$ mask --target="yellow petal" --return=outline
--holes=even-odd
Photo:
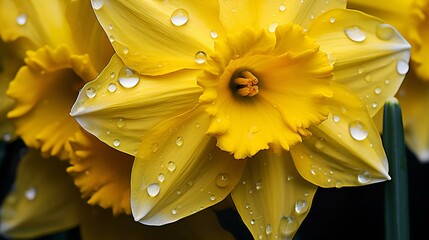
[[[124,213],[131,214],[130,201],[130,182],[133,157],[118,151],[106,145],[93,136],[83,131],[79,131],[70,141],[72,153],[70,155],[70,166],[67,170],[74,178],[75,185],[79,187],[83,197],[88,199],[88,203],[92,205],[98,205],[104,208],[112,208],[114,214]]]
[[[213,205],[225,199],[239,180],[246,161],[239,161],[232,158],[228,153],[221,151],[215,147],[215,139],[205,134],[208,128],[209,116],[200,107],[185,114],[168,120],[158,125],[146,134],[142,141],[144,144],[140,147],[133,166],[131,186],[131,206],[135,220],[148,225],[161,225],[176,221]]]
[[[328,10],[336,8],[345,8],[347,2],[342,0],[318,1],[276,0],[272,1],[242,0],[237,1],[219,1],[220,7],[220,20],[225,30],[229,33],[235,33],[247,28],[262,28],[270,32],[274,32],[277,26],[284,24],[291,23],[297,24],[306,29],[307,29],[312,20]]]
[[[0,230],[1,234],[15,239],[20,238],[31,239],[61,231],[77,226],[80,220],[79,209],[80,198],[77,189],[73,184],[72,180],[65,170],[66,164],[55,158],[43,159],[37,150],[31,150],[19,163],[14,190],[7,196],[0,209]]]
[[[232,235],[221,227],[214,213],[210,210],[206,210],[184,219],[175,223],[160,227],[147,226],[134,221],[131,216],[121,215],[113,217],[109,211],[94,207],[85,206],[82,210],[83,215],[80,227],[82,238],[86,240],[116,240],[121,239],[134,240],[149,239],[153,240],[174,239],[210,239],[214,240],[223,239],[227,240],[234,239]]]
[[[428,113],[427,109],[429,108],[429,83],[421,80],[417,77],[415,72],[411,71],[408,75],[397,95],[397,97],[401,105],[405,130],[405,136],[406,144],[421,162],[429,162],[429,134]]]
[[[412,7],[411,26],[413,26],[406,37],[409,39],[413,46],[412,51],[412,59],[414,64],[413,67],[419,77],[429,82],[429,64],[427,60],[427,57],[429,53],[429,48],[427,43],[429,40],[429,31],[428,27],[429,21],[429,1],[425,0],[419,1],[414,1]]]
[[[190,109],[198,103],[198,97],[202,89],[195,83],[196,75],[199,71],[187,70],[157,77],[150,77],[139,75],[125,65],[118,56],[114,55],[108,65],[96,79],[84,86],[71,111],[71,115],[88,131],[109,145],[134,156],[144,133],[160,122]]]
[[[348,10],[331,10],[314,21],[308,33],[312,37],[316,38],[320,45],[320,49],[328,54],[334,63],[334,81],[345,85],[359,96],[366,105],[371,116],[374,116],[376,112],[380,109],[388,97],[394,96],[408,70],[408,65],[410,54],[410,46],[406,40],[391,26],[374,17],[371,17],[360,12]]]
[[[138,72],[145,75],[159,75],[173,72],[182,69],[198,69],[202,66],[195,61],[196,52],[202,51],[209,55],[213,48],[213,40],[210,33],[214,31],[219,35],[223,35],[223,31],[218,22],[218,3],[214,1],[178,1],[174,0],[166,2],[162,1],[132,1],[120,0],[118,1],[93,1],[93,6],[99,20],[110,39],[117,53],[128,66],[132,67]]]
[[[8,117],[13,120],[16,128],[16,132],[25,142],[28,146],[41,149],[43,155],[50,155],[59,157],[63,159],[68,157],[67,144],[69,137],[73,136],[75,132],[79,130],[79,126],[69,114],[69,110],[71,107],[80,87],[87,81],[95,76],[97,72],[92,65],[88,55],[75,55],[71,54],[66,46],[60,46],[56,50],[46,46],[35,51],[29,51],[26,60],[27,65],[21,68],[10,85],[7,94],[17,102],[15,108],[8,113]]]
[[[301,143],[296,145],[291,149],[291,153],[299,173],[307,180],[319,186],[324,187],[358,186],[382,181],[390,179],[388,172],[388,162],[382,144],[379,133],[362,102],[351,92],[345,88],[333,84],[334,93],[332,105],[331,113],[327,120],[323,122],[318,126],[314,126],[309,129],[313,134],[310,138],[306,139]]]
[[[0,30],[1,37],[6,41],[13,41],[21,37],[27,39],[31,45],[23,46],[29,49],[36,47],[41,47],[46,44],[55,47],[62,43],[70,43],[73,38],[64,14],[67,7],[67,1],[33,0],[35,1],[19,0],[7,0],[0,2],[0,24],[2,27]]]
[[[297,171],[289,152],[271,148],[270,150],[260,152],[247,161],[247,165],[243,174],[241,182],[237,184],[231,194],[237,209],[242,219],[253,235],[254,239],[291,239],[308,213],[317,187],[303,179]]]

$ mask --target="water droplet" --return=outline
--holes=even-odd
[[[210,199],[211,201],[215,201],[216,199],[217,198],[213,195],[210,195]]]
[[[390,80],[385,80],[385,84],[388,85],[390,84]]]
[[[157,183],[154,183],[150,184],[147,188],[147,193],[150,195],[148,196],[154,197],[158,195],[160,191],[160,185]]]
[[[96,90],[92,87],[90,87],[86,89],[86,93],[87,97],[92,98],[94,98],[96,95]]]
[[[173,208],[171,212],[174,216],[175,215],[177,214],[177,209],[175,208]]]
[[[374,102],[371,104],[372,108],[377,108],[378,104],[375,102]]]
[[[183,145],[183,138],[179,136],[180,137],[177,137],[176,141],[176,145],[179,146],[179,147]]]
[[[217,175],[216,181],[216,185],[221,188],[224,188],[228,186],[230,182],[229,181],[229,175],[225,173],[221,173]]]
[[[378,87],[374,89],[374,93],[377,95],[381,94],[382,91],[381,88]]]
[[[261,181],[257,181],[256,184],[256,190],[261,190],[263,188],[262,183]]]
[[[165,175],[162,173],[161,172],[158,176],[158,181],[162,183],[162,181],[163,183],[165,179]]]
[[[369,182],[371,180],[371,176],[369,172],[365,170],[360,172],[359,171],[357,178],[359,183],[365,184]]]
[[[131,88],[135,87],[138,83],[140,79],[138,75],[135,74],[133,70],[127,67],[124,67],[120,70],[118,78],[120,85],[126,88]]]
[[[26,24],[27,20],[27,15],[25,14],[21,14],[17,16],[16,21],[18,25],[22,26]]]
[[[349,132],[352,138],[356,140],[361,141],[367,138],[368,134],[367,128],[366,128],[365,124],[359,121],[353,121],[349,123]]]
[[[124,55],[125,53],[125,55],[129,53],[129,51],[128,47],[124,46],[123,50],[122,51]]]
[[[125,121],[122,117],[118,119],[117,121],[117,125],[120,129],[121,128],[125,126]]]
[[[305,213],[308,209],[308,204],[306,200],[300,200],[296,201],[295,205],[295,209],[296,213],[301,214]]]
[[[113,29],[113,25],[111,24],[109,24],[108,27],[111,31]]]
[[[397,65],[397,72],[401,75],[403,75],[407,73],[409,69],[409,66],[407,61],[400,59],[402,60],[398,60]]]
[[[367,82],[371,82],[372,79],[371,76],[372,75],[366,74],[364,78],[365,81]]]
[[[292,216],[288,216],[288,217],[283,216],[281,220],[280,219],[279,230],[278,235],[279,239],[292,239],[292,237],[298,229],[299,225],[297,221],[296,222]]]
[[[152,150],[155,154],[159,149],[159,145],[156,143],[155,142],[152,146]]]
[[[109,92],[113,93],[114,92],[115,92],[117,88],[116,84],[112,83],[110,83],[107,88]]]
[[[188,21],[189,20],[189,16],[187,11],[183,9],[176,9],[172,14],[170,20],[173,25],[177,26],[181,26],[185,25]]]
[[[25,193],[25,198],[30,201],[32,201],[36,198],[37,192],[37,191],[36,187],[33,186],[29,188],[25,191],[24,195]]]
[[[282,4],[282,5],[279,6],[279,10],[282,12],[284,12],[286,10],[286,6]]]
[[[119,139],[115,139],[113,142],[113,144],[116,148],[117,147],[120,145],[120,140]]]
[[[277,22],[273,22],[275,23],[270,24],[268,30],[270,33],[274,33],[275,32],[277,27],[278,27],[279,24]]]
[[[251,219],[250,223],[253,225],[257,222],[256,221],[255,219]]]
[[[266,234],[268,235],[272,233],[272,226],[269,224],[267,224],[265,231]]]
[[[176,169],[176,165],[174,161],[169,161],[167,165],[167,169],[171,172],[172,172]]]
[[[336,19],[333,17],[332,16],[329,20],[329,22],[333,24],[334,22],[335,24]]]
[[[5,133],[3,136],[3,140],[6,142],[8,142],[12,140],[12,135],[9,133]]]
[[[194,57],[196,63],[201,64],[205,63],[206,61],[206,57],[207,59],[206,53],[202,51],[198,51],[195,55],[195,59]]]
[[[113,35],[109,35],[109,37],[108,37],[110,42],[113,43],[115,40],[115,36]]]
[[[384,40],[389,40],[394,36],[394,32],[395,32],[392,26],[388,24],[381,24],[376,27],[376,35],[379,39]]]
[[[362,42],[366,39],[366,35],[359,27],[355,26],[347,28],[344,31],[347,37],[351,40],[355,42]]]
[[[218,38],[219,35],[217,31],[214,30],[213,29],[210,33],[211,38],[214,39]]]
[[[92,7],[96,10],[102,9],[101,8],[104,4],[104,0],[91,0]]]
[[[340,122],[340,120],[341,120],[339,116],[335,115],[333,115],[333,121],[336,123]]]
[[[335,187],[338,188],[342,188],[343,184],[342,182],[338,180],[338,181],[335,182]]]

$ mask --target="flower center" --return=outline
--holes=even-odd
[[[244,97],[252,97],[259,93],[259,89],[257,85],[259,81],[258,78],[249,71],[247,70],[243,70],[245,71],[240,71],[235,77],[234,75],[231,83],[233,91],[238,95]]]

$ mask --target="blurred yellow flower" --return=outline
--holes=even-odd
[[[426,58],[429,54],[429,19],[429,1],[425,0],[405,0],[379,1],[349,0],[348,7],[361,10],[379,17],[396,27],[400,32],[412,45],[411,54],[411,72],[406,76],[406,80],[399,91],[397,97],[402,106],[403,118],[404,118],[405,138],[407,145],[416,155],[421,162],[429,162],[429,125],[427,119],[427,109],[429,105],[429,63]]]
[[[92,6],[116,52],[107,66],[97,78],[84,86],[70,113],[81,126],[112,147],[135,156],[131,179],[131,210],[136,220],[149,225],[160,225],[176,221],[222,201],[231,193],[235,205],[245,223],[256,239],[291,238],[307,214],[317,187],[359,186],[389,179],[387,161],[378,132],[371,118],[382,106],[387,98],[395,94],[408,70],[409,52],[410,46],[392,26],[360,12],[345,10],[346,1],[191,1],[114,1],[92,0]]]

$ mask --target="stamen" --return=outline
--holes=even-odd
[[[236,92],[241,96],[253,97],[254,96],[259,93],[259,89],[257,85],[259,81],[258,80],[250,71],[244,71],[240,73],[240,75],[233,80],[234,85],[237,90]]]

